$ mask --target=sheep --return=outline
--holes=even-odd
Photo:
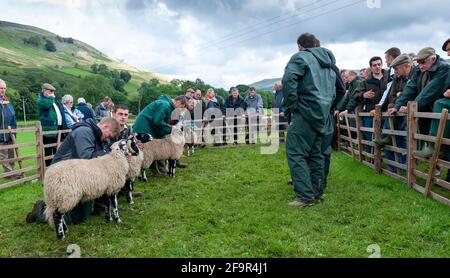
[[[138,152],[140,153],[136,156],[132,156],[129,162],[129,164],[130,168],[128,173],[127,176],[126,182],[123,188],[124,193],[127,201],[130,204],[134,204],[132,193],[134,189],[134,182],[136,178],[140,176],[141,172],[142,164],[144,158],[142,152]]]
[[[141,172],[142,164],[144,158],[143,156],[143,152],[140,152],[136,155],[131,156],[129,163],[130,167],[129,171],[127,175],[127,179],[123,189],[126,199],[129,204],[134,204],[132,193],[134,189],[134,182],[136,178],[140,176]],[[154,139],[152,137],[150,134],[137,134],[136,139],[141,143],[146,143]],[[127,139],[132,139],[132,135]]]
[[[165,160],[169,160],[169,176],[174,177],[175,175],[176,160],[180,159],[183,153],[184,149],[185,141],[184,134],[180,127],[176,127],[178,128],[173,129],[170,135],[162,139],[155,139],[151,141],[144,144],[142,151],[144,155],[144,159],[142,165],[141,178],[146,182],[148,182],[145,172],[152,164],[155,161]]]
[[[132,153],[138,154],[139,150],[136,145],[136,141],[132,140],[121,140],[113,145],[111,153],[103,156],[88,160],[84,159],[75,159],[67,160],[51,165],[47,170],[44,179],[44,191],[46,208],[44,213],[48,220],[48,223],[55,229],[57,238],[61,240],[65,238],[65,234],[68,230],[63,218],[64,214],[75,208],[80,202],[84,202],[96,199],[100,197],[104,198],[106,204],[105,211],[105,222],[111,222],[112,218],[110,213],[112,206],[114,220],[118,223],[121,222],[118,211],[117,198],[117,193],[123,186],[130,169],[129,160],[129,155]]]

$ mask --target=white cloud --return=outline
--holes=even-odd
[[[2,0],[2,10],[9,12],[2,14],[2,19],[43,28],[63,36],[79,39],[95,47],[113,58],[123,59],[131,65],[184,79],[194,79],[198,77],[215,86],[229,87],[238,84],[247,84],[266,78],[281,77],[288,59],[296,50],[295,40],[298,33],[308,31],[318,34],[324,46],[331,49],[335,54],[339,67],[356,69],[367,66],[369,58],[376,55],[384,58],[384,52],[392,46],[398,46],[405,52],[418,52],[421,47],[430,46],[440,50],[441,43],[449,37],[450,24],[447,19],[437,15],[425,20],[422,15],[424,3],[410,0],[404,15],[397,22],[393,17],[394,12],[386,7],[403,7],[400,1],[383,5],[383,9],[369,10],[361,6],[357,11],[363,19],[356,24],[350,10],[323,17],[317,21],[305,22],[300,25],[241,43],[244,38],[260,33],[254,32],[233,40],[228,35],[232,32],[240,31],[250,25],[281,15],[290,15],[302,5],[316,1],[302,2],[291,0],[266,0],[263,5],[257,0],[237,1],[216,1],[192,0],[188,3],[165,0],[134,0],[135,10],[127,10],[127,0]],[[382,27],[378,29],[372,26],[377,20]],[[385,24],[390,21],[395,24]]]

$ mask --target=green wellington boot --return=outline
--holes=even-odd
[[[382,139],[377,139],[373,141],[376,144],[380,146],[391,145],[392,143],[392,137],[389,135],[384,138]]]
[[[429,146],[425,146],[422,150],[418,151],[414,151],[414,155],[419,157],[427,159],[432,157],[434,153],[435,150],[433,145],[427,145]]]

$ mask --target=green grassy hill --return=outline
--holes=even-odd
[[[106,64],[110,70],[126,70],[131,73],[132,79],[126,88],[132,96],[136,93],[140,83],[156,78],[164,82],[170,80],[156,73],[142,70],[111,58],[87,44],[72,38],[63,38],[53,33],[35,27],[2,21],[0,21],[0,74],[4,77],[5,73],[12,75],[20,75],[26,69],[37,69],[45,71],[51,70],[63,78],[69,79],[72,77],[79,78],[92,74],[89,67],[93,64]],[[54,45],[57,51],[51,52],[46,50],[45,45],[47,41],[51,41]],[[40,44],[36,45],[23,42],[32,38]]]
[[[250,86],[254,87],[258,90],[264,91],[268,91],[272,92],[274,83],[278,81],[281,81],[281,78],[275,78],[273,79],[265,79],[261,81],[256,82],[248,86]]]

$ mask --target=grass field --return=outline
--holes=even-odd
[[[79,244],[82,257],[354,257],[361,258],[368,257],[367,246],[378,243],[383,257],[450,257],[450,208],[409,189],[403,184],[386,176],[377,175],[371,170],[341,153],[333,153],[332,167],[325,202],[307,209],[293,209],[286,204],[294,198],[293,190],[286,182],[289,176],[283,148],[276,155],[261,155],[258,147],[239,147],[234,148],[210,148],[198,150],[194,156],[183,160],[190,164],[188,169],[178,170],[176,178],[150,178],[149,184],[137,183],[136,190],[145,194],[132,206],[120,199],[122,224],[105,224],[102,217],[93,217],[83,224],[70,227],[69,235],[64,242],[57,241],[53,231],[47,225],[25,224],[25,216],[37,199],[42,198],[42,188],[40,184],[31,184],[0,190],[0,257],[67,257],[66,249],[69,244]]]

